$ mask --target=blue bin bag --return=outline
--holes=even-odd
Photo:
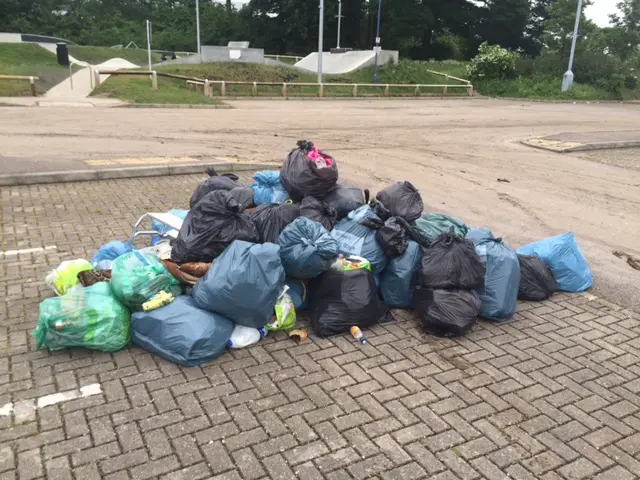
[[[91,263],[94,268],[105,270],[111,270],[112,262],[119,257],[134,250],[134,247],[128,243],[120,241],[111,241],[101,246],[100,248],[93,257]]]
[[[593,285],[593,281],[589,266],[576,240],[573,231],[564,234],[538,241],[527,245],[517,250],[518,255],[538,255],[551,270],[556,280],[559,290],[570,292],[581,292],[587,290]]]
[[[417,284],[418,273],[421,263],[422,251],[417,242],[409,241],[408,246],[405,252],[402,256],[392,258],[383,272],[380,281],[380,289],[382,297],[386,305],[393,308],[412,308],[413,295]]]
[[[179,296],[171,303],[158,309],[147,312],[137,312],[132,315],[131,335],[133,344],[158,355],[167,360],[184,366],[196,366],[215,359],[223,352],[234,328],[233,322],[221,315],[196,308],[194,298],[187,296]]]
[[[189,210],[172,209],[167,212],[169,214],[184,220],[189,211]],[[152,230],[157,231],[155,232],[161,233],[166,226],[162,223],[156,220],[152,221]],[[177,236],[178,231],[174,230],[167,230],[167,234],[174,231]]]
[[[279,237],[280,255],[286,274],[295,279],[307,280],[317,276],[328,270],[338,255],[338,243],[321,224],[305,217],[299,217],[285,227]]]
[[[365,205],[349,213],[349,215],[337,224],[330,235],[337,240],[338,244],[339,252],[346,257],[352,255],[360,256],[365,258],[370,262],[373,275],[380,275],[386,266],[388,260],[382,248],[376,240],[376,230],[363,226],[360,222],[365,219],[369,219],[380,220],[373,210],[369,205]]]
[[[495,321],[503,321],[509,319],[515,313],[521,276],[519,260],[515,252],[500,239],[496,239],[488,228],[471,228],[465,237],[473,242],[477,254],[486,267],[484,281],[476,290],[482,302],[482,306],[480,314],[484,318]]]
[[[263,204],[280,203],[289,199],[289,195],[282,184],[280,179],[280,175],[279,171],[266,171],[255,172],[254,181],[250,186],[254,192],[254,203],[258,206]]]
[[[193,296],[198,307],[227,317],[235,324],[258,329],[270,322],[274,314],[274,308],[280,293],[285,283],[285,272],[280,259],[280,246],[271,243],[259,244],[236,240],[216,259],[203,279],[194,286]]]
[[[310,302],[307,291],[307,283],[301,280],[291,279],[287,279],[286,284],[289,288],[287,292],[293,301],[296,312],[307,310],[310,308]]]

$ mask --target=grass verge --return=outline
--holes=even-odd
[[[7,75],[37,76],[41,79],[36,82],[37,93],[41,94],[64,79],[68,77],[68,68],[59,66],[55,55],[36,44],[0,44],[0,74]],[[0,97],[13,96],[31,96],[30,87],[28,81],[0,80]]]
[[[86,62],[92,65],[97,65],[113,58],[122,58],[138,66],[144,66],[148,65],[148,54],[146,50],[87,46],[69,45],[69,54],[78,60]],[[160,61],[161,55],[152,52],[152,62],[156,63]]]
[[[158,77],[158,90],[152,90],[150,80],[147,76],[124,75],[114,75],[92,92],[92,96],[111,98],[116,98],[125,102],[141,104],[191,104],[224,105],[220,100],[208,98],[201,94],[187,90],[184,81],[168,78]]]

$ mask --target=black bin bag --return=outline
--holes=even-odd
[[[482,304],[480,298],[474,291],[458,290],[435,290],[424,288],[418,288],[414,295],[414,302],[416,313],[424,330],[428,333],[443,337],[452,337],[461,336],[469,332],[476,323]]]
[[[374,277],[370,270],[363,269],[343,271],[330,270],[312,280],[309,285],[309,295],[311,302],[311,314],[314,330],[318,336],[325,337],[349,332],[352,327],[368,328],[386,319],[388,310],[378,296]]]
[[[484,280],[486,268],[477,254],[473,242],[467,239],[463,239],[450,232],[439,235],[424,251],[420,274],[420,284],[425,287],[436,289],[453,289],[472,290],[478,287]]]
[[[376,195],[376,199],[382,203],[392,216],[396,216],[404,218],[408,222],[413,222],[421,217],[424,208],[424,204],[420,194],[416,188],[408,181],[393,184],[381,191]]]
[[[336,160],[321,152],[317,152],[330,165],[324,166],[311,160],[307,154],[315,150],[313,143],[306,141],[299,141],[296,149],[292,150],[283,163],[280,173],[280,178],[283,185],[289,194],[292,200],[297,202],[306,196],[313,196],[319,198],[324,196],[336,185],[338,178],[338,172]]]
[[[328,192],[324,198],[324,201],[336,209],[337,217],[338,221],[343,219],[352,211],[356,210],[362,206],[369,203],[369,190],[362,190],[355,186],[344,184],[337,184]]]
[[[222,176],[215,175],[211,176],[201,183],[196,189],[192,195],[190,201],[190,208],[193,209],[197,204],[200,201],[208,194],[214,191],[219,190],[228,191],[240,186],[232,177],[224,175]],[[214,171],[211,173],[215,173],[215,169]]]
[[[306,217],[321,224],[327,231],[331,231],[337,222],[337,213],[334,207],[324,201],[319,200],[314,197],[306,196],[300,204],[300,216]]]
[[[217,190],[208,194],[187,214],[172,250],[172,260],[177,263],[196,262],[210,262],[222,253],[226,247],[236,240],[243,240],[254,243],[259,243],[259,236],[254,223],[231,192],[221,190]]]
[[[259,244],[268,242],[278,244],[280,235],[287,225],[291,223],[300,216],[300,206],[289,203],[283,203],[279,204],[268,204],[262,205],[254,209],[250,215],[258,231],[260,238]]]
[[[550,269],[541,258],[535,255],[522,255],[518,254],[521,274],[518,295],[518,299],[522,300],[537,301],[541,301],[549,298],[550,296],[558,290],[556,281]]]

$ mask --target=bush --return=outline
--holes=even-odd
[[[515,77],[516,69],[517,54],[509,51],[497,45],[489,45],[486,41],[480,45],[477,56],[473,58],[467,68],[467,74],[472,80],[483,79],[507,79]]]

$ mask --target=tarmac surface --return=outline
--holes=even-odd
[[[197,110],[94,108],[0,108],[0,173],[12,173],[22,168],[42,171],[87,168],[105,161],[112,164],[133,159],[227,158],[248,162],[280,162],[298,139],[309,138],[338,159],[342,179],[375,191],[393,181],[410,180],[421,190],[428,211],[441,211],[460,217],[471,226],[488,226],[515,248],[546,236],[573,230],[590,263],[596,280],[594,293],[617,304],[640,311],[640,272],[631,268],[624,258],[613,256],[615,250],[640,259],[637,237],[640,230],[640,184],[639,159],[617,150],[566,155],[533,149],[518,143],[523,139],[567,132],[612,132],[640,130],[640,104],[549,104],[491,100],[388,100],[318,101],[235,101],[231,110]]]

